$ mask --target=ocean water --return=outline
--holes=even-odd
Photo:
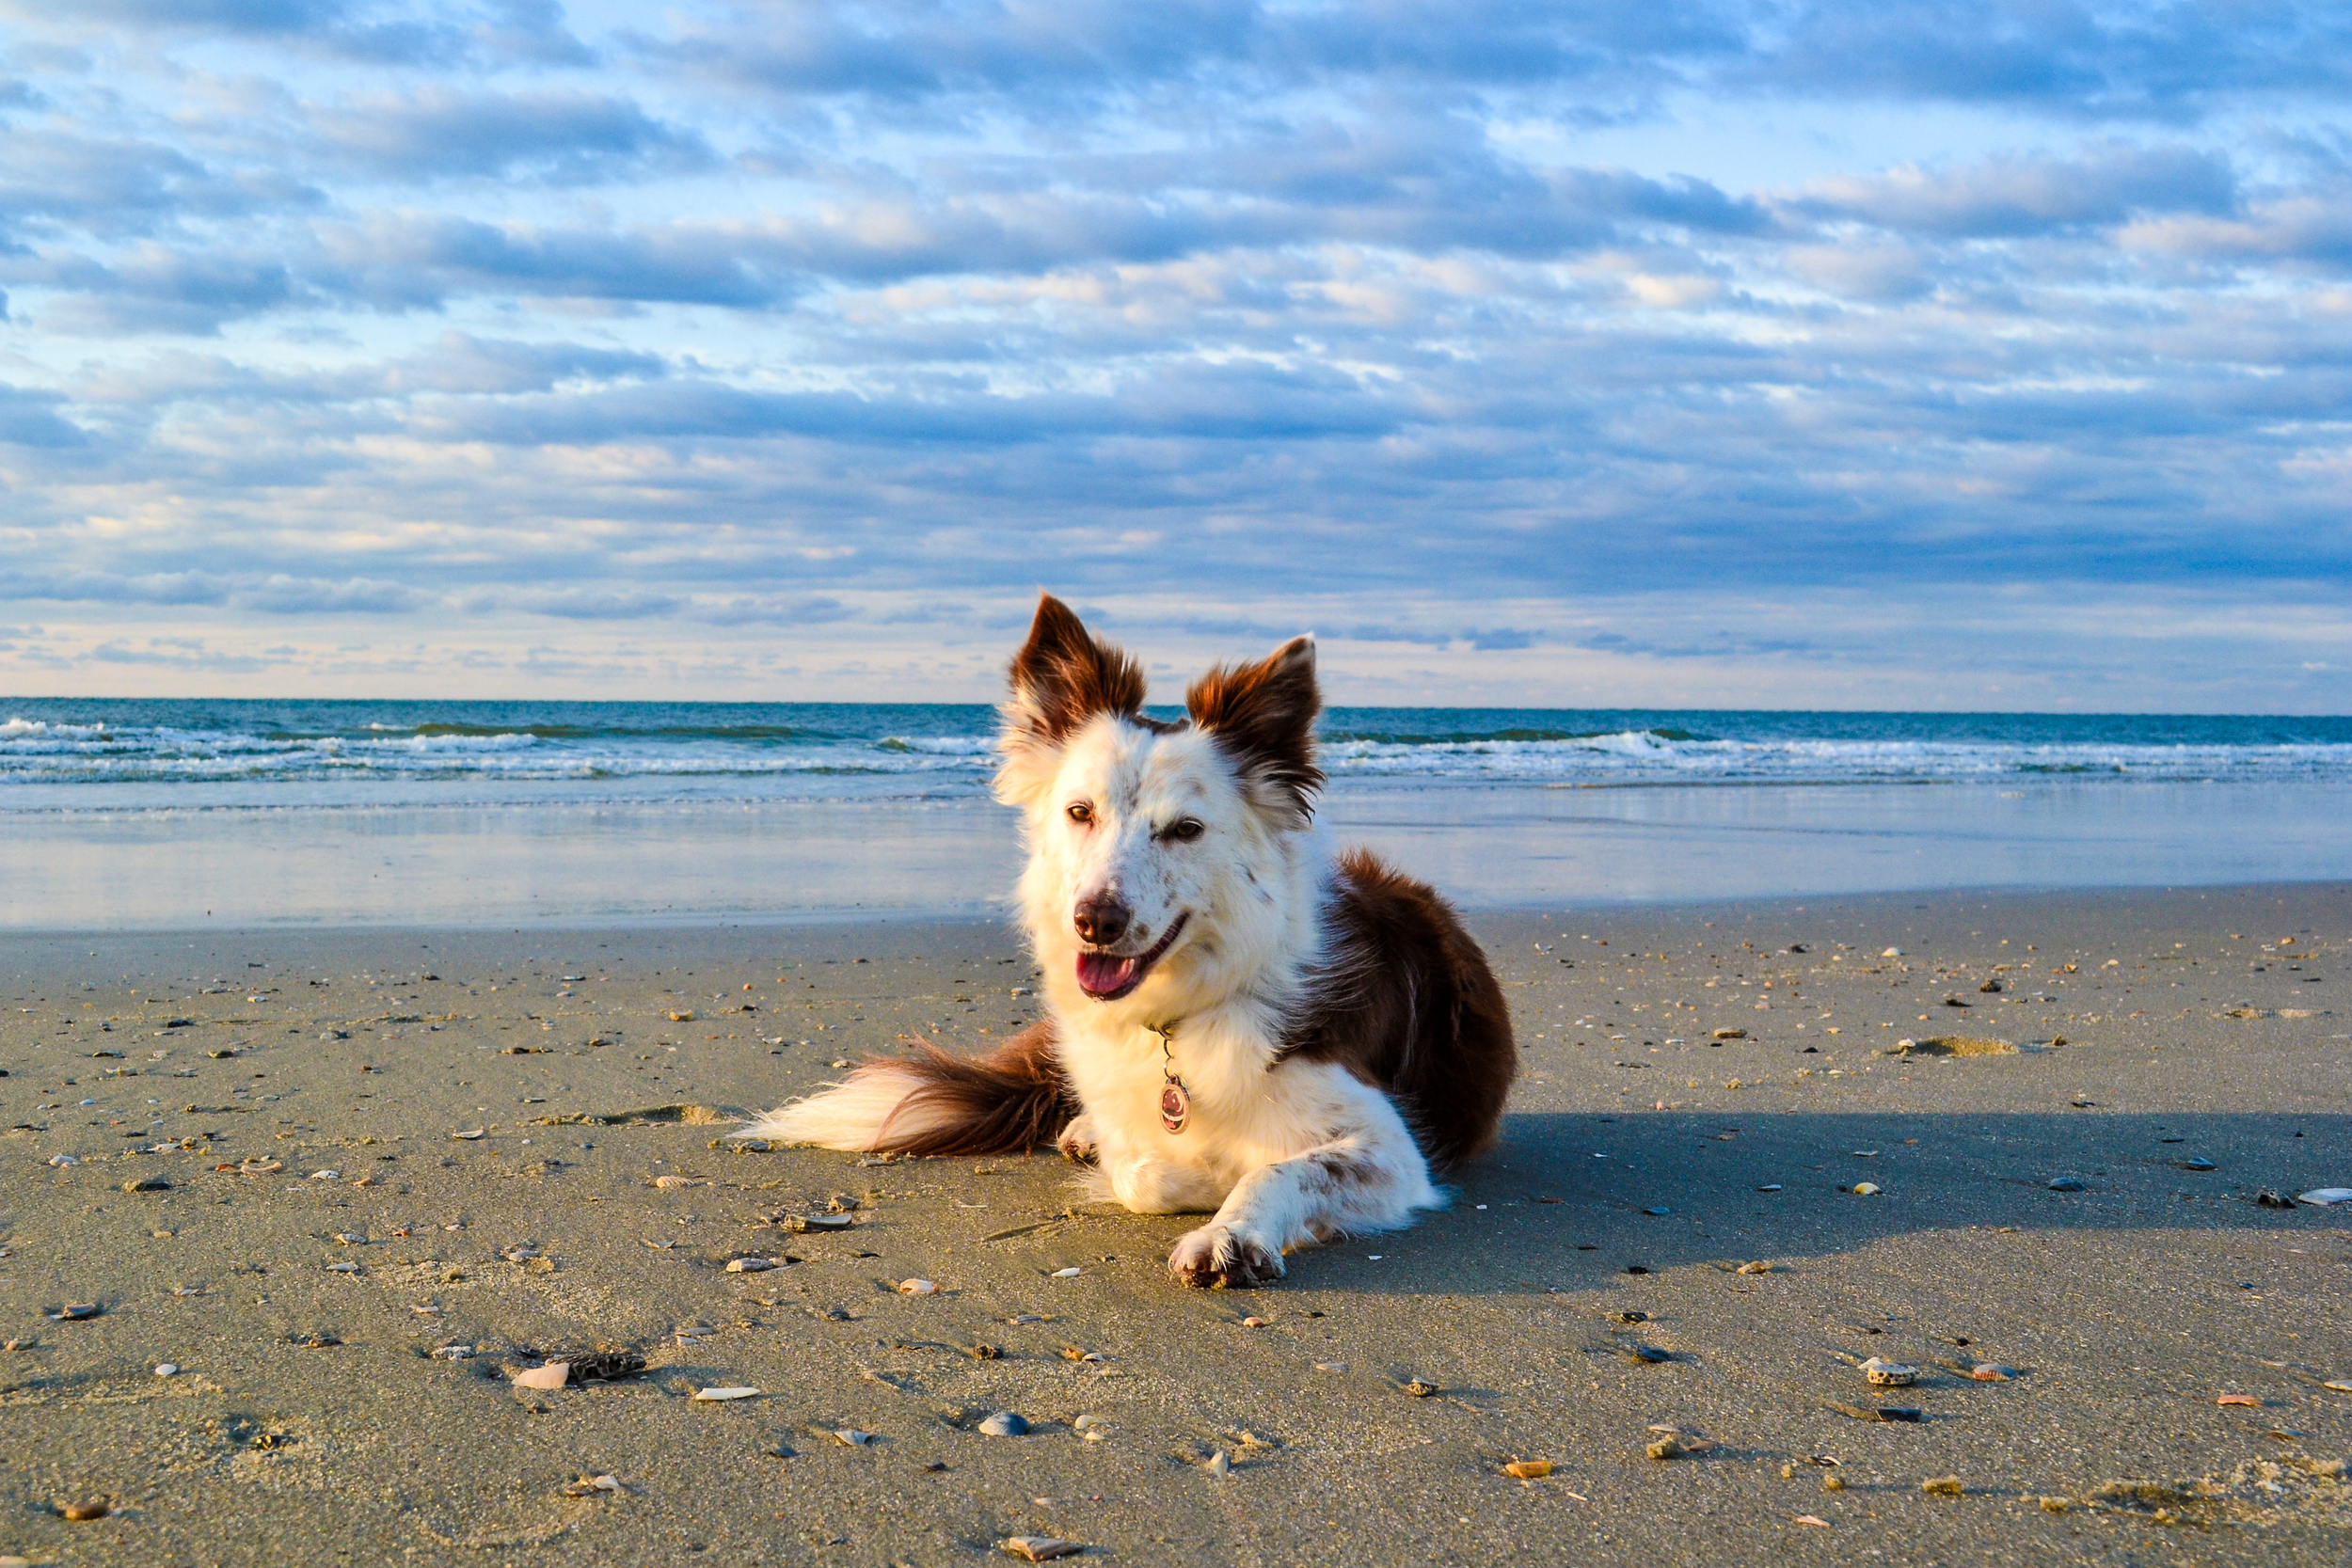
[[[988,799],[993,713],[980,705],[0,700],[0,927],[67,929],[304,922],[421,925],[775,919],[986,911],[1010,885],[1019,853],[1011,816]],[[1325,821],[1342,839],[1369,842],[1470,905],[1582,905],[1942,887],[2141,885],[2352,879],[2352,719],[1340,708],[1324,717]]]
[[[938,799],[984,794],[991,755],[993,711],[982,705],[99,701],[0,699],[0,811],[187,803],[279,805],[356,801]],[[1324,717],[1323,760],[1337,791],[1360,783],[1583,785],[2169,781],[2352,781],[2352,719],[1692,711],[1337,708]]]

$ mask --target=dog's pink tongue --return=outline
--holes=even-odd
[[[1118,990],[1133,978],[1138,961],[1136,958],[1089,952],[1082,952],[1076,959],[1076,975],[1081,988],[1091,995],[1105,995]]]

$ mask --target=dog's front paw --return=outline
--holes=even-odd
[[[1097,1141],[1091,1121],[1082,1114],[1071,1121],[1057,1136],[1055,1142],[1058,1151],[1065,1159],[1077,1163],[1093,1163],[1097,1157]]]
[[[1200,1227],[1180,1238],[1168,1259],[1169,1270],[1182,1283],[1200,1288],[1251,1287],[1280,1278],[1286,1272],[1280,1250],[1251,1235],[1246,1230],[1219,1223]]]

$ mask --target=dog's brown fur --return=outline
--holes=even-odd
[[[1303,818],[1312,816],[1314,797],[1326,779],[1315,760],[1313,725],[1322,705],[1314,673],[1311,641],[1300,637],[1256,664],[1219,666],[1200,676],[1187,689],[1185,705],[1194,722],[1213,736],[1245,781],[1274,792]]]
[[[1329,914],[1335,942],[1327,977],[1314,988],[1311,1010],[1284,1034],[1282,1055],[1336,1062],[1395,1098],[1432,1167],[1442,1171],[1491,1145],[1517,1066],[1516,1047],[1506,1003],[1483,953],[1452,909],[1432,888],[1394,870],[1365,850],[1356,848],[1339,859],[1339,896]]]
[[[860,1072],[895,1071],[918,1081],[892,1117],[918,1127],[933,1122],[932,1113],[945,1113],[945,1123],[903,1137],[894,1137],[886,1121],[876,1148],[913,1155],[961,1156],[1025,1151],[1051,1142],[1078,1111],[1054,1053],[1055,1032],[1051,1019],[1040,1021],[979,1057],[957,1056],[925,1040],[910,1039],[919,1053],[914,1057],[868,1061]]]

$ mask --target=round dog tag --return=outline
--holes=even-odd
[[[1165,1130],[1171,1134],[1181,1133],[1187,1125],[1189,1114],[1189,1101],[1187,1093],[1180,1083],[1170,1082],[1165,1085],[1160,1097],[1159,1109]]]

